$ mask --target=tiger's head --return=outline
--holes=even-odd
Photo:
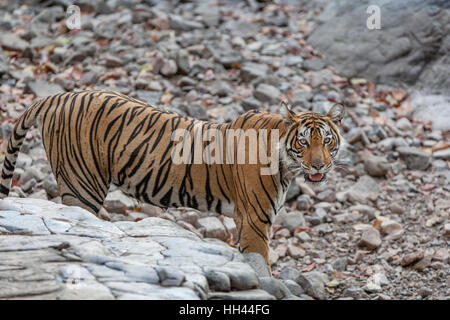
[[[310,112],[306,112],[294,113],[285,102],[283,104],[286,112],[284,118],[287,130],[285,142],[286,146],[283,162],[288,171],[295,174],[303,173],[307,182],[315,184],[325,181],[326,175],[332,168],[337,156],[342,138],[339,131],[339,126],[344,114],[344,107],[340,104],[335,104],[326,115]]]

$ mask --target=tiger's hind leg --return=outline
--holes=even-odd
[[[65,176],[60,174],[56,177],[58,188],[62,203],[69,206],[78,206],[94,214],[98,217],[105,220],[110,220],[108,212],[102,207],[108,190],[108,186],[99,183],[95,188],[89,186],[86,182],[81,184],[75,184],[77,180],[76,178],[66,179]]]
[[[270,224],[263,223],[260,221],[254,221],[246,212],[244,208],[240,210],[236,208],[234,214],[234,218],[238,233],[239,249],[242,253],[256,252],[262,255],[266,262],[269,273],[272,276],[269,255],[269,250]]]

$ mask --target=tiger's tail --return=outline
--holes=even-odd
[[[37,101],[37,102],[31,105],[20,117],[16,123],[13,130],[9,140],[1,174],[0,183],[0,199],[8,196],[10,189],[14,170],[19,152],[24,139],[28,130],[35,124],[37,115],[39,109],[37,106],[41,105],[41,101]]]

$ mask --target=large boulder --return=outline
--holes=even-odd
[[[323,23],[310,34],[308,41],[311,46],[323,53],[340,74],[347,77],[364,77],[375,82],[399,86],[406,85],[414,85],[417,89],[429,88],[436,92],[450,92],[450,79],[447,74],[450,67],[450,57],[447,53],[450,47],[450,2],[445,0],[398,0],[394,1],[374,0],[369,2],[362,0],[340,0],[329,2],[319,18]],[[381,29],[368,29],[366,22],[371,15],[366,11],[370,4],[380,7]]]
[[[208,297],[236,299],[243,298],[275,299],[272,295],[259,289],[260,285],[257,274],[251,266],[244,262],[244,256],[236,249],[217,239],[204,239],[170,221],[155,217],[151,217],[138,221],[120,221],[116,222],[104,221],[82,208],[54,203],[46,200],[8,197],[0,200],[0,271],[0,299],[29,298],[40,299],[204,299]],[[230,292],[213,292],[217,290]]]

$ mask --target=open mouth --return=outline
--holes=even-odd
[[[318,173],[314,174],[305,174],[305,180],[311,182],[321,182],[325,180],[326,176],[326,174]]]

